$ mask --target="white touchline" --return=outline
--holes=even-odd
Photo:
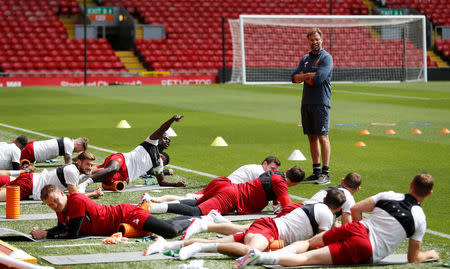
[[[56,138],[58,137],[48,135],[43,133],[37,132],[22,128],[0,123],[0,126],[29,133],[38,135],[43,137],[52,138]],[[218,176],[211,174],[198,171],[173,165],[166,165],[169,167],[196,174],[213,178],[218,177]],[[449,239],[450,239],[450,235],[427,229],[427,232],[431,234]],[[90,145],[88,147],[98,150],[110,153],[116,153],[117,151],[110,150]],[[306,198],[305,198],[293,195],[288,195],[292,198],[303,201],[308,199]]]
[[[409,96],[398,95],[382,94],[378,93],[362,92],[353,91],[339,90],[332,90],[332,92],[339,93],[355,94],[360,95],[376,96],[383,97],[400,98],[407,99],[426,100],[434,100],[434,98],[425,97]],[[287,88],[294,89],[297,87],[291,86],[278,86],[281,88]],[[440,98],[435,98],[438,99],[442,99]]]

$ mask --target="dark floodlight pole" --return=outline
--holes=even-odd
[[[221,20],[222,28],[222,72],[221,76],[222,80],[222,83],[225,83],[226,77],[226,72],[225,74],[226,68],[226,49],[225,24],[225,18],[226,17],[222,16],[222,22]]]
[[[87,86],[87,7],[86,0],[84,0],[84,20],[83,24],[84,28],[84,85]]]

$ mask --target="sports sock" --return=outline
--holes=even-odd
[[[165,245],[164,246],[164,250],[176,250],[181,248],[184,247],[184,242],[180,240],[181,241],[166,241]]]
[[[211,252],[217,252],[217,249],[218,243],[194,243],[186,247],[181,248],[179,254],[180,261],[181,260],[185,260],[202,251]]]
[[[320,174],[321,170],[321,164],[319,163],[315,163],[317,164],[313,164],[313,174],[318,175]]]
[[[11,176],[12,176],[16,177],[20,175],[21,174],[21,170],[9,170],[10,177]]]
[[[151,213],[167,213],[168,205],[169,204],[163,203],[151,203],[149,208]]]
[[[91,178],[89,178],[87,179],[78,185],[78,192],[83,193],[85,193],[86,187],[89,185],[94,183],[93,179]]]
[[[171,202],[167,202],[167,204],[178,204],[181,202],[177,201],[169,201]]]
[[[278,264],[279,260],[279,253],[275,252],[261,252],[259,256],[258,263],[259,264]]]
[[[327,166],[323,166],[321,172],[322,174],[327,175],[329,174],[329,167]]]
[[[287,253],[294,254],[296,253],[296,246],[294,245],[289,245],[285,247],[271,252],[274,253],[279,254],[283,253]]]
[[[200,247],[201,251],[210,252],[217,252],[218,244],[220,243],[200,243]]]

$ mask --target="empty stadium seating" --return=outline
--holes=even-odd
[[[169,70],[187,74],[198,73],[217,73],[217,68],[222,67],[222,42],[221,37],[222,31],[221,20],[223,15],[227,19],[237,19],[240,14],[330,14],[329,0],[308,1],[304,0],[290,1],[284,1],[262,0],[258,1],[248,0],[226,0],[220,1],[206,0],[202,1],[170,0],[147,1],[141,0],[104,0],[103,5],[124,6],[132,14],[142,19],[146,24],[163,24],[167,35],[167,39],[161,40],[136,40],[136,49],[149,68],[156,70]],[[360,0],[338,0],[333,2],[333,14],[345,15],[368,14],[368,7]],[[228,23],[226,23],[226,67],[232,67],[232,46]]]
[[[1,70],[5,73],[10,73],[16,76],[64,76],[84,71],[84,40],[75,40],[67,38],[67,31],[56,14],[67,14],[78,13],[78,3],[74,0],[31,0],[23,1],[17,0],[0,0],[0,54]],[[87,44],[87,65],[89,71],[96,71],[90,75],[100,75],[110,72],[121,72],[126,71],[123,64],[115,54],[106,39],[88,39]]]
[[[430,1],[426,0],[386,0],[387,7],[394,8],[407,8],[411,7],[415,9],[422,14],[424,14],[427,18],[429,20],[435,25],[446,25],[450,26],[450,6],[448,0],[434,0]]]
[[[450,63],[450,39],[443,40],[441,39],[437,39],[435,42],[435,49],[438,54],[439,55],[445,60],[449,63]]]

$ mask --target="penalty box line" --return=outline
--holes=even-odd
[[[34,131],[1,123],[0,122],[0,126],[7,128],[25,132],[37,135],[48,138],[59,138],[54,136],[53,136],[39,132]],[[169,167],[196,174],[204,176],[214,178],[218,176],[211,174],[186,168],[173,165],[166,165]],[[450,239],[450,235],[428,229],[427,228],[426,232],[434,235],[448,239]],[[115,151],[91,145],[89,145],[89,147],[100,151],[111,153],[115,153],[118,151]],[[292,198],[302,201],[307,200],[307,198],[305,198],[290,194],[289,196]]]

